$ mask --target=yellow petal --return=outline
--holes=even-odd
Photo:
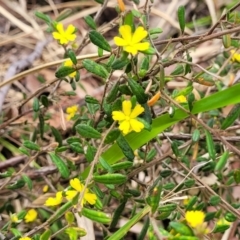
[[[134,33],[132,37],[132,42],[131,40],[132,45],[140,42],[148,35],[147,31],[142,27],[141,26],[137,28]]]
[[[55,198],[51,197],[46,200],[45,205],[46,206],[55,206],[61,204],[62,200],[62,192],[58,192],[57,191],[56,196]]]
[[[139,104],[138,103],[132,111],[130,115],[131,120],[132,119],[135,118],[141,114],[143,111],[144,113],[144,108]]]
[[[132,105],[131,101],[127,100],[124,100],[122,103],[122,110],[125,116],[130,116],[131,112]]]
[[[84,194],[84,198],[89,204],[94,205],[96,203],[97,197],[96,195],[92,193],[87,192]]]
[[[130,122],[128,121],[124,121],[119,125],[119,129],[124,133],[122,134],[128,134],[130,131]]]
[[[114,41],[117,46],[124,46],[128,45],[128,42],[122,38],[118,37],[114,37]]]
[[[70,184],[72,188],[79,192],[81,192],[84,186],[80,181],[78,178],[75,178],[70,180]]]
[[[73,61],[72,63],[71,59],[66,60],[63,64],[65,66],[67,66],[72,67],[73,65]]]
[[[144,51],[149,49],[150,45],[150,43],[148,42],[142,42],[144,43],[140,43],[134,44],[134,48],[139,51]]]
[[[78,192],[74,190],[70,190],[66,191],[66,199],[69,201],[73,199],[77,194]]]
[[[32,222],[37,218],[37,214],[38,214],[36,210],[34,209],[30,209],[27,213],[24,218],[26,223],[31,222]]]
[[[127,45],[129,46],[126,46],[122,49],[125,49],[123,50],[134,55],[138,54],[137,53],[137,49],[133,46]]]
[[[130,122],[131,127],[133,131],[138,132],[139,132],[144,128],[144,124],[139,121],[135,119],[131,119]]]
[[[53,32],[52,34],[54,39],[58,40],[62,38],[62,36],[58,33],[60,32]]]
[[[64,34],[64,30],[63,25],[62,23],[58,23],[56,26],[57,31],[61,34]]]
[[[122,37],[128,44],[131,43],[132,35],[131,27],[128,25],[122,25],[119,29],[119,31]]]
[[[121,111],[114,111],[113,110],[112,115],[113,120],[117,121],[121,121],[125,120],[125,116],[123,112]]]
[[[67,28],[65,32],[65,34],[69,34],[69,35],[74,33],[76,29],[71,23]]]

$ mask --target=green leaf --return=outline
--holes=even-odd
[[[82,215],[96,222],[102,223],[105,224],[109,224],[111,220],[111,219],[107,214],[103,212],[90,209],[84,207],[82,210]]]
[[[114,129],[110,131],[107,135],[104,141],[104,143],[108,144],[113,142],[119,137],[120,133],[121,132],[117,129]]]
[[[85,124],[81,123],[83,124],[78,124],[75,128],[79,135],[80,134],[82,137],[87,138],[97,138],[97,139],[101,138],[101,133],[97,131],[97,130],[90,126],[86,124]]]
[[[240,169],[238,169],[234,171],[234,179],[237,184],[239,184],[240,182]]]
[[[52,20],[51,19],[49,16],[49,15],[43,13],[38,11],[36,11],[35,14],[35,16],[41,19],[47,23],[48,24],[50,24]]]
[[[128,80],[129,87],[131,88],[132,93],[136,96],[137,100],[140,104],[143,104],[147,102],[148,98],[147,94],[145,94],[144,90],[139,83],[134,80],[130,78]]]
[[[89,59],[85,59],[84,61],[83,59],[83,65],[86,70],[96,75],[105,79],[107,78],[109,73],[108,72],[102,65],[98,64],[95,62]]]
[[[111,90],[109,92],[106,98],[106,102],[108,103],[112,103],[116,98],[118,93],[119,85],[120,84],[118,80],[113,86]]]
[[[76,71],[74,68],[67,66],[61,66],[56,72],[55,74],[56,78],[63,78]]]
[[[221,126],[221,129],[225,130],[227,128],[233,124],[235,120],[239,117],[240,111],[240,104],[236,104],[231,110],[228,115],[223,122]]]
[[[62,145],[62,136],[60,132],[55,128],[52,126],[51,125],[51,130],[54,137],[56,141],[57,142],[58,142],[60,148]]]
[[[134,29],[134,22],[133,13],[132,12],[128,12],[125,16],[124,18],[124,22],[123,25],[129,25],[131,28],[133,33]]]
[[[117,173],[113,173],[113,174],[96,175],[93,176],[93,180],[100,183],[107,184],[122,184],[126,182],[127,180],[127,176],[126,176],[122,174]]]
[[[180,75],[183,74],[185,69],[184,70],[184,65],[182,64],[178,64],[174,70],[174,71],[170,73],[172,74],[169,74],[174,76],[176,75]]]
[[[70,144],[70,148],[75,152],[79,154],[80,153],[84,153],[83,147],[82,147],[81,143],[77,142],[72,143]]]
[[[97,26],[93,18],[89,15],[85,17],[84,18],[84,19],[87,25],[92,29],[96,30]]]
[[[113,70],[117,70],[124,69],[122,68],[129,64],[130,60],[126,58],[122,59],[122,58],[118,59],[115,59],[111,66],[111,67]]]
[[[39,145],[38,145],[35,143],[29,140],[25,140],[23,143],[23,146],[31,150],[39,151],[40,149]]]
[[[33,100],[33,111],[38,112],[39,111],[39,107],[40,107],[38,98],[35,97]]]
[[[58,169],[60,173],[63,178],[67,178],[71,175],[70,174],[69,170],[66,164],[59,156],[52,152],[50,152],[49,155],[52,161],[56,166]]]
[[[66,9],[65,9],[61,12],[60,13],[55,20],[56,22],[60,22],[65,19],[69,17],[72,13],[72,9],[68,8]]]
[[[229,156],[229,151],[225,151],[220,158],[217,163],[215,167],[215,171],[222,171],[226,164]]]
[[[45,230],[43,234],[41,234],[40,239],[41,240],[49,240],[51,236],[51,231],[52,230],[49,229]]]
[[[199,141],[200,137],[200,131],[197,129],[195,129],[192,135],[192,141],[196,143],[197,142]]]
[[[95,98],[89,95],[86,95],[85,98],[85,102],[91,104],[99,104],[99,101]]]
[[[102,167],[110,173],[114,172],[113,171],[112,167],[101,157],[99,159],[99,163],[100,163]]]
[[[180,235],[189,236],[193,236],[193,232],[191,228],[182,223],[178,222],[170,222],[170,224],[169,224],[176,232],[182,234]]]
[[[216,154],[215,146],[213,141],[212,136],[209,132],[210,131],[205,130],[205,131],[206,140],[207,148],[209,155],[212,160],[215,160]]]
[[[68,49],[67,51],[67,55],[71,60],[74,65],[78,64],[77,63],[77,59],[75,54],[73,50],[72,49]]]
[[[43,106],[47,108],[48,108],[49,104],[49,102],[47,96],[43,95],[41,95],[40,100]]]
[[[113,214],[112,222],[111,223],[109,228],[111,229],[115,228],[120,218],[123,211],[124,211],[127,200],[126,202],[125,198],[121,204],[120,202],[120,204],[116,209]]]
[[[182,33],[184,33],[185,25],[185,7],[183,6],[179,6],[178,11],[178,17],[180,28]]]
[[[109,52],[111,52],[111,47],[106,39],[98,32],[94,30],[93,30],[89,32],[89,37],[91,41],[91,42],[100,48]]]
[[[149,228],[150,222],[149,216],[144,220],[144,224],[142,228],[142,229],[137,238],[137,240],[143,240],[147,238],[145,237]]]
[[[133,160],[135,156],[134,157],[134,153],[133,151],[129,144],[124,137],[120,134],[116,141],[117,141],[117,145],[119,146],[123,153],[129,160]]]
[[[27,185],[30,191],[31,189],[32,191],[32,185],[33,187],[32,182],[32,181],[27,175],[23,174],[22,177],[25,182]]]

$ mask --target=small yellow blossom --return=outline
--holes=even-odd
[[[84,186],[80,181],[78,178],[73,178],[75,179],[70,180],[70,186],[75,190],[70,190],[66,191],[66,196],[67,200],[71,200],[79,193],[81,193],[84,187]],[[96,203],[97,197],[95,194],[89,192],[89,189],[87,188],[84,194],[83,200],[81,204],[83,205],[84,204],[87,202],[92,205],[94,205]]]
[[[225,219],[225,218],[220,218],[217,222],[216,224],[219,226],[224,225],[228,225],[232,224]]]
[[[175,100],[179,103],[186,103],[187,101],[186,97],[184,95],[180,95],[176,97]]]
[[[70,60],[72,59],[70,59],[66,60],[63,64],[65,66],[69,67],[73,67],[74,65],[72,61]],[[77,71],[73,72],[68,75],[69,77],[74,78],[75,77],[77,72],[75,72]]]
[[[232,56],[231,55],[231,60],[234,62],[240,62],[240,54],[235,51],[236,50],[231,50],[230,52]]]
[[[56,197],[55,198],[51,197],[46,200],[45,205],[46,206],[55,206],[61,204],[62,202],[63,197],[62,196],[62,191],[56,193]]]
[[[60,44],[67,44],[71,41],[74,41],[76,38],[76,33],[75,35],[76,28],[71,24],[68,26],[66,30],[64,30],[63,25],[62,23],[57,23],[56,28],[57,31],[53,32],[52,34],[54,39],[59,40]]]
[[[134,55],[137,54],[138,51],[144,51],[149,49],[150,45],[150,43],[148,42],[141,42],[148,34],[148,32],[142,27],[141,26],[136,29],[134,33],[132,33],[131,26],[127,25],[123,25],[119,28],[119,32],[122,37],[114,37],[114,41],[117,46],[123,47],[124,51],[128,52]]]
[[[45,193],[49,190],[49,186],[48,185],[44,185],[43,189],[41,190]]]
[[[38,214],[36,210],[34,209],[30,209],[25,216],[25,218],[24,218],[26,223],[35,221],[37,217],[37,213]]]
[[[18,223],[22,220],[19,220],[17,215],[15,212],[14,214],[10,214],[10,218],[13,223]]]
[[[28,237],[22,237],[18,240],[32,240],[32,238]]]
[[[112,114],[112,118],[119,123],[119,128],[123,133],[125,135],[131,132],[132,131],[139,132],[144,128],[144,124],[136,119],[140,114],[144,112],[144,108],[139,104],[138,103],[132,111],[132,105],[131,101],[128,100],[124,100],[122,104],[122,111],[113,111]]]
[[[185,218],[189,226],[192,226],[190,227],[195,228],[202,225],[204,222],[205,217],[205,213],[201,211],[195,210],[197,211],[187,211],[185,215]]]
[[[74,106],[68,107],[66,110],[67,115],[68,113],[67,118],[68,121],[72,119],[76,114],[78,110],[78,106],[76,105],[72,105]]]

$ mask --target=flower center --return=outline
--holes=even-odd
[[[130,120],[130,117],[129,116],[125,116],[125,120],[128,121]]]

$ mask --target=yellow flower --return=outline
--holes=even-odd
[[[148,50],[150,46],[149,42],[141,42],[148,34],[148,32],[142,27],[141,26],[136,29],[134,33],[132,33],[131,26],[127,25],[123,25],[119,28],[119,32],[122,37],[114,37],[114,41],[117,46],[123,47],[124,51],[131,53],[134,55],[137,54],[138,51],[143,51]]]
[[[15,212],[14,214],[10,214],[10,218],[13,223],[18,223],[22,221],[20,220],[19,220],[17,215]]]
[[[79,193],[81,193],[84,187],[84,186],[80,181],[78,178],[73,178],[75,179],[70,180],[70,186],[75,190],[70,190],[66,191],[66,196],[67,200],[71,200]],[[83,200],[81,204],[83,205],[84,204],[87,202],[92,205],[94,205],[96,203],[97,197],[95,194],[89,192],[89,188],[88,190],[87,188],[84,194]]]
[[[240,62],[240,54],[235,51],[236,50],[231,50],[230,52],[232,55],[231,60],[234,62]]]
[[[56,197],[55,198],[51,197],[46,200],[45,205],[46,206],[54,206],[58,205],[62,203],[62,191],[56,193]]]
[[[195,228],[202,225],[204,222],[205,217],[205,213],[201,211],[195,210],[197,211],[187,211],[185,215],[185,218],[189,226],[192,226],[190,227]]]
[[[175,100],[179,103],[186,103],[187,101],[186,97],[184,95],[180,95],[176,97]]]
[[[218,226],[223,225],[228,225],[232,224],[225,219],[226,218],[222,218],[217,221],[217,225],[220,225]]]
[[[49,187],[48,185],[44,185],[43,189],[41,190],[45,193],[48,191]]]
[[[68,107],[66,110],[67,115],[68,113],[67,118],[68,121],[72,119],[76,114],[78,110],[78,106],[76,105],[72,105],[74,106]]]
[[[62,23],[57,23],[56,28],[57,31],[52,33],[54,39],[59,40],[60,44],[67,44],[71,41],[74,41],[76,39],[76,35],[75,32],[76,28],[71,24],[67,27],[66,31],[64,30],[63,25]]]
[[[63,64],[65,66],[69,67],[73,67],[74,65],[72,61],[70,60],[72,59],[70,59],[66,60]],[[73,72],[68,75],[69,77],[74,78],[76,75],[76,71]]]
[[[131,101],[127,100],[124,100],[122,104],[122,111],[113,111],[112,114],[112,118],[119,123],[119,128],[123,133],[124,135],[129,133],[132,131],[139,132],[144,128],[144,124],[135,118],[143,112],[144,112],[144,108],[139,104],[138,103],[132,111],[132,105]]]
[[[31,222],[32,222],[37,218],[37,214],[38,214],[36,210],[34,209],[30,209],[25,216],[25,218],[24,218],[26,223]]]
[[[32,240],[32,238],[28,237],[22,237],[18,240]]]

